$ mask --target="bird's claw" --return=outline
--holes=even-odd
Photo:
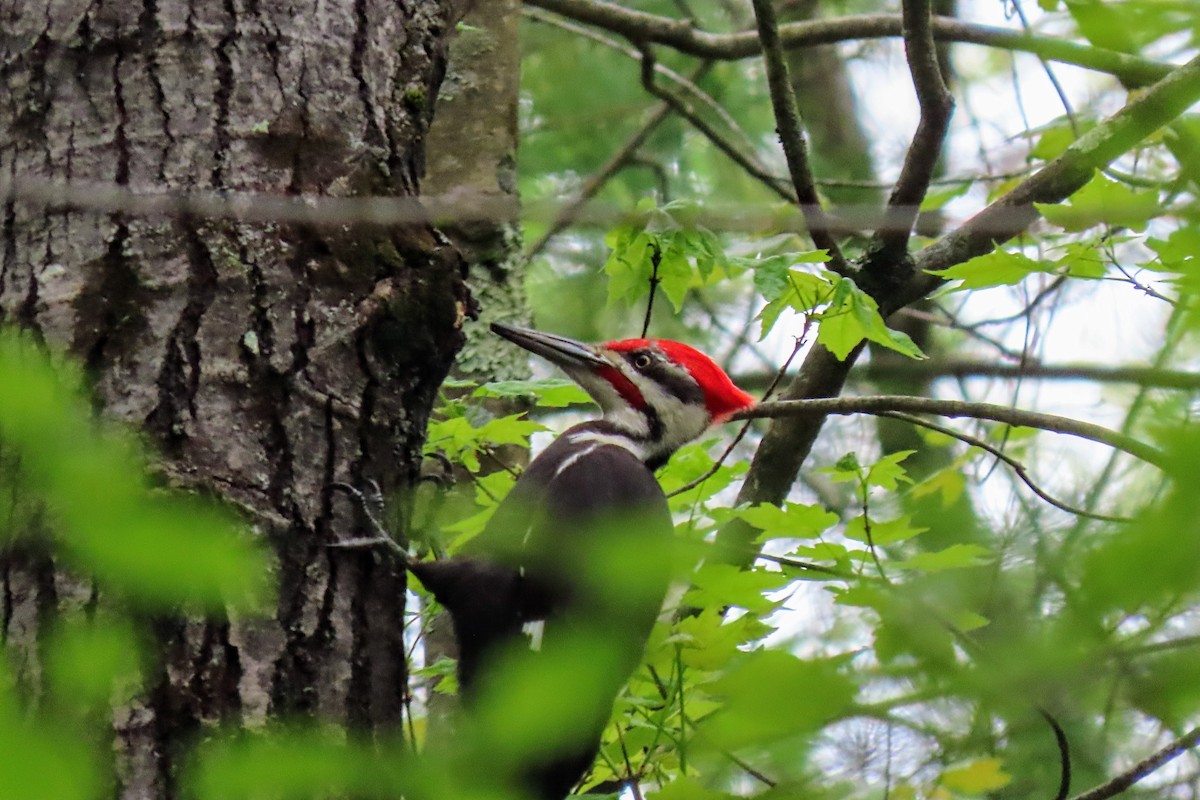
[[[409,556],[402,546],[393,539],[387,536],[372,536],[338,540],[325,545],[332,549],[367,549],[379,547],[383,547],[393,551],[407,561]]]
[[[372,536],[349,540],[334,545],[343,547],[346,542],[357,542],[356,547],[364,547],[371,543],[376,544],[387,543],[404,552],[394,541],[380,519],[382,515],[384,503],[382,491],[378,483],[372,479],[367,479],[368,492],[365,493],[357,487],[345,482],[331,482],[330,488],[344,492],[354,500],[372,532]]]

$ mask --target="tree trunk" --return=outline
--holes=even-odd
[[[272,716],[315,715],[377,732],[399,726],[406,704],[404,572],[394,561],[366,551],[335,551],[325,546],[336,538],[355,535],[352,507],[328,490],[330,482],[376,480],[389,493],[409,487],[420,466],[423,431],[437,389],[461,343],[461,323],[470,310],[461,257],[429,225],[316,227],[180,217],[157,219],[46,208],[18,200],[6,203],[0,223],[0,321],[14,323],[85,361],[99,412],[141,426],[162,453],[163,482],[219,495],[242,509],[278,552],[278,608],[267,620],[155,618],[152,626],[159,660],[142,701],[116,715],[116,795],[130,798],[173,797],[180,750],[216,721],[252,725]],[[416,195],[423,170],[424,141],[444,69],[444,52],[453,23],[449,0],[392,3],[373,0],[287,3],[263,0],[17,3],[5,6],[0,53],[5,91],[0,99],[0,169],[9,177],[113,183],[138,191],[205,190],[317,195]],[[3,639],[34,705],[41,693],[37,641],[48,620],[95,602],[90,586],[60,571],[46,554],[13,552],[3,558]]]

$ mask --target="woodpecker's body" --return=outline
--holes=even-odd
[[[581,723],[588,729],[584,744],[563,748],[524,768],[520,779],[539,800],[561,800],[591,766],[612,701],[638,661],[666,593],[669,571],[663,557],[622,563],[621,588],[614,592],[604,584],[605,545],[663,555],[665,547],[645,547],[670,540],[672,525],[665,497],[652,472],[679,447],[752,402],[711,360],[684,344],[655,340],[628,340],[595,347],[530,330],[494,325],[495,332],[560,366],[598,402],[605,416],[569,428],[528,466],[469,553],[447,561],[412,565],[415,573],[452,615],[460,650],[459,677],[464,697],[472,701],[491,663],[506,648],[523,641],[523,630],[531,623],[543,623],[544,648],[579,631],[602,633],[612,664],[611,677],[603,683],[603,710]]]

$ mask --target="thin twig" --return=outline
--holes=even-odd
[[[671,113],[670,105],[660,102],[652,109],[638,129],[616,150],[602,166],[585,181],[573,198],[569,199],[555,214],[544,233],[527,248],[523,258],[529,261],[543,251],[551,239],[578,219],[584,206],[627,164],[646,140]]]
[[[523,15],[538,22],[551,25],[591,40],[622,53],[635,61],[641,61],[643,54],[642,49],[627,46],[616,40],[559,16],[547,13],[539,9],[527,6],[522,11]],[[689,78],[661,64],[655,64],[655,71],[678,85],[714,112],[730,130],[740,136],[747,147],[752,146],[749,136],[745,134],[731,114],[714,98],[702,89],[697,83],[698,77]]]
[[[847,274],[848,266],[836,241],[830,233],[826,214],[820,203],[808,159],[807,147],[800,121],[800,116],[779,37],[778,26],[772,0],[752,0],[766,69],[769,89],[780,141],[787,161],[790,177],[811,237],[816,247],[827,251],[829,268],[838,273]]]
[[[1160,750],[1105,783],[1090,790],[1075,796],[1072,800],[1103,800],[1118,795],[1178,756],[1200,744],[1200,727],[1196,727],[1179,737]]]
[[[788,186],[777,177],[769,172],[753,155],[744,153],[686,104],[669,91],[657,85],[655,78],[656,61],[652,51],[647,45],[641,49],[642,57],[641,82],[646,91],[664,102],[677,114],[685,119],[731,160],[746,172],[784,200],[793,204],[797,202],[795,195]]]
[[[652,270],[649,280],[649,294],[641,334],[642,339],[646,337],[652,320],[652,312],[655,298],[660,282],[658,271],[661,261],[662,254],[657,244],[652,247],[651,259]]]
[[[897,412],[882,412],[876,415],[900,420],[932,430],[983,450],[1009,466],[1023,483],[1040,498],[1057,508],[1071,514],[1103,521],[1127,523],[1133,521],[1129,517],[1102,514],[1081,509],[1053,497],[1030,478],[1025,466],[1019,461],[993,445],[976,437],[930,421],[918,416]]]

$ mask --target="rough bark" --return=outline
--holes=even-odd
[[[406,698],[403,569],[368,552],[330,551],[327,542],[354,533],[350,507],[327,491],[330,481],[375,479],[387,490],[404,489],[418,472],[429,407],[462,339],[461,323],[470,308],[460,256],[431,227],[321,229],[192,219],[154,220],[54,211],[12,201],[0,211],[0,318],[82,358],[93,382],[97,412],[141,426],[160,451],[163,482],[219,495],[242,509],[278,552],[279,605],[268,620],[188,619],[158,614],[150,622],[159,659],[144,698],[115,719],[117,795],[133,798],[173,796],[181,749],[214,721],[255,724],[271,716],[318,715],[376,732],[400,725]],[[18,3],[6,4],[0,40],[0,168],[9,176],[111,182],[139,190],[255,190],[297,195],[417,194],[423,171],[424,141],[444,69],[445,41],[453,25],[449,3],[358,0],[289,3],[265,0]],[[60,571],[46,554],[9,553],[0,563],[5,609],[2,636],[32,699],[38,697],[38,638],[47,618],[94,601],[91,587]]]

